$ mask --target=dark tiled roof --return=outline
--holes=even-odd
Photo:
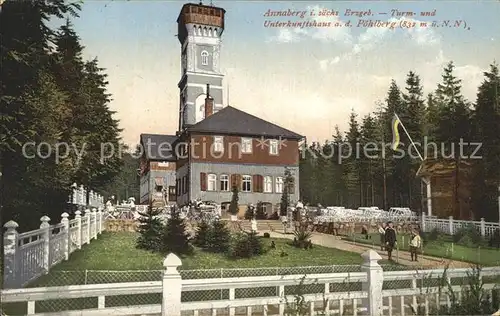
[[[177,137],[173,135],[151,134],[140,134],[140,140],[146,155],[146,158],[150,160],[175,161],[175,155],[174,144],[177,139]]]
[[[434,159],[430,158],[424,160],[421,164],[417,172],[417,176],[423,177],[428,176],[432,176],[447,175],[455,172],[456,161],[453,159]],[[460,168],[462,175],[465,171],[467,173],[471,171],[472,163],[466,160],[460,160]]]
[[[291,139],[302,139],[303,136],[252,115],[230,106],[226,106],[226,107],[203,120],[189,127],[188,131],[192,132],[213,133],[248,136],[280,137]]]

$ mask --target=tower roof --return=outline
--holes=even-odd
[[[188,3],[183,5],[177,20],[177,23],[183,23],[183,16],[191,14],[201,15],[208,16],[215,16],[222,17],[222,20],[224,20],[225,9],[211,5],[198,4],[192,3]]]

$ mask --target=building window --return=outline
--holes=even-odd
[[[278,155],[278,141],[272,139],[268,141],[270,141],[269,150],[269,154],[272,155]]]
[[[188,190],[187,185],[188,185],[187,182],[187,176],[184,176],[183,179],[183,194],[187,193]]]
[[[207,190],[210,191],[216,191],[216,186],[217,176],[214,174],[208,174],[208,186]]]
[[[276,177],[276,188],[275,192],[278,193],[282,193],[283,191],[283,178],[281,177]]]
[[[223,137],[221,136],[214,136],[214,138],[213,142],[214,146],[213,148],[214,152],[223,152],[224,150],[223,141]]]
[[[176,201],[176,187],[174,186],[169,186],[168,189],[168,200],[171,201]]]
[[[229,191],[229,176],[227,175],[221,175],[220,178],[220,190],[223,191]]]
[[[272,193],[272,177],[270,176],[265,176],[264,179],[264,192],[267,193]]]
[[[209,55],[207,51],[202,51],[201,54],[201,64],[204,65],[208,65],[208,57]]]
[[[242,145],[241,143],[242,149],[242,153],[252,153],[252,139],[250,138],[243,138],[241,139]]]
[[[251,192],[252,177],[248,175],[243,175],[242,178],[242,192]]]
[[[158,167],[169,167],[169,162],[159,162],[158,165]]]

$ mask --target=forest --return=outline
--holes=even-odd
[[[0,153],[2,225],[4,221],[14,220],[20,225],[18,232],[39,227],[41,216],[47,215],[55,222],[59,222],[63,211],[70,211],[67,204],[72,184],[76,183],[105,196],[116,194],[117,186],[124,186],[115,180],[122,175],[123,159],[117,155],[100,162],[101,143],[108,143],[118,147],[121,141],[119,123],[114,117],[114,112],[108,107],[112,97],[107,91],[107,77],[97,58],[86,60],[82,57],[84,47],[70,20],[78,17],[81,5],[61,0],[46,1],[6,1],[1,5],[0,20],[1,44],[1,78]],[[79,154],[71,150],[57,158],[54,149],[58,144],[67,144],[72,148],[86,148]],[[48,27],[59,21],[60,27]],[[35,145],[26,148],[27,142]],[[43,142],[46,146],[34,146]]]
[[[462,160],[471,162],[471,197],[460,197],[459,193],[456,198],[470,198],[475,217],[498,221],[498,186],[500,182],[500,80],[498,66],[495,62],[491,64],[478,88],[475,100],[467,100],[462,94],[462,85],[467,83],[456,77],[454,63],[450,60],[442,71],[442,79],[432,93],[424,95],[420,77],[416,71],[409,71],[403,84],[392,81],[388,88],[386,100],[376,103],[376,111],[361,118],[354,111],[350,114],[348,131],[342,132],[336,126],[331,139],[322,144],[316,142],[302,145],[300,164],[300,194],[303,201],[312,205],[355,207],[374,206],[385,209],[392,207],[409,207],[417,213],[424,209],[422,183],[416,173],[422,163],[411,143],[400,124],[398,128],[401,144],[396,152],[389,147],[393,140],[392,122],[396,113],[424,160],[453,160],[458,174]],[[342,152],[371,143],[379,144],[378,151],[366,153],[362,149],[358,156]],[[464,178],[456,177],[453,186],[459,187]],[[421,148],[427,143],[436,143],[437,147]],[[412,149],[412,156],[399,154]],[[481,143],[480,147],[463,144]],[[462,142],[462,155],[459,151]]]

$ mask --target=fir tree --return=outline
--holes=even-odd
[[[280,216],[286,216],[287,214],[288,208],[290,205],[290,197],[289,197],[291,186],[292,186],[293,178],[289,169],[285,167],[284,178],[283,189],[281,198],[280,207]]]
[[[191,254],[193,250],[184,220],[180,216],[180,211],[176,207],[172,207],[170,217],[167,222],[167,223],[163,232],[162,241],[162,248],[163,252],[168,253],[170,252],[179,255],[186,255]]]
[[[215,220],[212,224],[211,228],[208,233],[207,244],[206,246],[208,250],[212,252],[219,253],[225,252],[229,249],[230,245],[231,238],[230,231],[225,222],[219,220]]]
[[[343,157],[347,157],[342,162],[344,169],[344,175],[346,182],[348,197],[347,203],[349,207],[355,208],[359,207],[361,203],[362,189],[360,185],[360,160],[358,159],[358,155],[363,154],[358,152],[359,147],[358,145],[361,135],[357,118],[357,114],[352,110],[349,120],[349,129],[346,135],[346,140],[350,147],[350,153],[343,153]]]
[[[500,78],[498,66],[495,62],[490,67],[489,71],[484,73],[484,80],[478,89],[477,100],[475,105],[474,122],[474,136],[473,141],[482,143],[481,151],[474,155],[481,155],[482,159],[475,161],[473,180],[474,181],[472,199],[474,207],[476,211],[476,217],[483,217],[488,221],[498,221],[497,203],[496,198],[497,192],[497,188],[500,183]]]
[[[139,212],[141,216],[139,219],[139,223],[138,231],[140,235],[137,240],[137,247],[141,249],[156,251],[162,250],[160,248],[162,240],[162,234],[164,227],[162,220],[158,217],[162,212],[158,209],[154,209],[150,204],[147,209],[145,213]]]
[[[237,215],[239,210],[238,203],[239,199],[238,194],[238,188],[235,184],[232,188],[232,196],[229,207],[228,212],[233,215]]]
[[[211,229],[210,225],[207,221],[203,220],[198,224],[198,225],[194,239],[194,244],[199,247],[204,248],[206,247]]]

